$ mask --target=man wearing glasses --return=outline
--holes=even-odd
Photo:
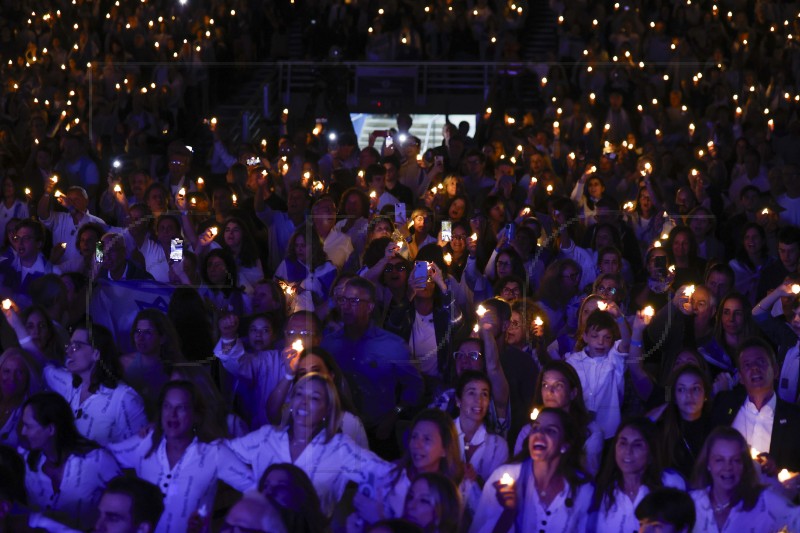
[[[342,294],[337,301],[343,323],[341,330],[326,337],[322,344],[336,359],[348,382],[355,406],[361,414],[370,444],[370,449],[385,458],[393,458],[399,456],[399,448],[395,433],[395,425],[402,412],[417,406],[422,398],[423,382],[418,368],[412,360],[407,344],[399,337],[371,324],[371,319],[376,310],[374,285],[364,278],[357,277],[347,281]]]

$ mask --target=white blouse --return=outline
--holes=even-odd
[[[770,489],[766,489],[762,491],[753,509],[745,512],[741,501],[732,508],[722,529],[718,529],[709,495],[709,488],[691,491],[690,494],[695,503],[696,519],[693,533],[775,533],[779,531],[800,532],[800,508],[795,507],[787,500]]]
[[[455,419],[455,424],[458,435],[462,461],[466,461],[465,445],[469,445],[471,449],[475,450],[471,457],[469,462],[474,468],[479,477],[485,480],[501,465],[507,461],[508,457],[508,446],[506,441],[501,436],[488,433],[484,425],[481,425],[475,433],[469,443],[465,443],[465,436],[460,423],[460,417]]]
[[[598,533],[609,532],[639,532],[639,521],[635,515],[635,510],[644,497],[649,493],[649,487],[641,485],[633,501],[617,487],[614,491],[614,505],[607,509],[607,498],[604,499],[597,514],[597,522],[596,529],[589,529]],[[664,472],[662,476],[662,484],[666,487],[675,488],[684,491],[687,487],[682,477],[674,472]]]
[[[237,490],[244,491],[253,487],[255,483],[252,473],[221,441],[202,443],[195,438],[175,465],[170,467],[166,450],[166,439],[162,439],[154,452],[147,456],[152,444],[152,431],[145,437],[135,436],[125,441],[110,445],[109,449],[117,459],[122,467],[135,469],[137,476],[158,486],[164,495],[165,510],[156,529],[156,533],[181,533],[186,531],[189,515],[204,505],[209,510],[213,509],[218,480],[222,480]]]
[[[44,375],[48,388],[65,398],[73,411],[77,428],[82,435],[103,445],[123,440],[137,434],[141,428],[148,424],[143,401],[137,392],[129,386],[120,381],[114,389],[101,385],[97,391],[81,402],[81,387],[88,384],[82,384],[78,387],[73,386],[73,375],[67,370],[49,366],[44,369]]]
[[[309,477],[317,491],[321,501],[323,512],[330,515],[337,501],[342,497],[347,482],[352,481],[360,485],[370,485],[373,489],[384,483],[394,465],[383,460],[373,453],[360,447],[349,437],[341,433],[334,435],[329,442],[325,442],[326,433],[323,431],[316,435],[296,459],[292,461],[288,430],[266,425],[243,437],[226,441],[231,450],[244,462],[252,466],[255,479],[259,479],[268,466],[277,463],[290,463],[302,469]]]
[[[52,480],[41,470],[46,460],[42,453],[35,472],[27,466],[28,450],[19,447],[18,451],[26,463],[25,482],[30,509],[34,511],[41,511],[59,522],[85,530],[94,526],[97,515],[97,508],[104,489],[108,482],[121,473],[120,468],[112,455],[107,450],[100,448],[91,451],[82,457],[73,454],[66,460],[59,489],[54,491]]]
[[[582,485],[575,490],[574,498],[569,498],[570,487],[566,482],[563,490],[545,507],[539,497],[532,471],[532,462],[528,459],[522,463],[502,465],[486,481],[470,531],[472,533],[492,533],[504,509],[498,501],[494,484],[506,472],[516,481],[518,496],[516,525],[509,530],[515,533],[527,533],[543,531],[547,533],[572,533],[585,531],[586,519],[592,496],[592,485],[588,483]]]

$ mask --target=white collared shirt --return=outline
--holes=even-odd
[[[639,522],[635,514],[635,509],[649,492],[649,487],[641,485],[633,501],[622,491],[618,488],[614,488],[614,504],[608,509],[606,497],[600,505],[596,532],[631,532],[639,530]],[[664,487],[670,487],[685,491],[686,485],[682,477],[677,473],[666,471],[662,473],[662,483]]]
[[[726,521],[720,530],[717,525],[709,495],[710,488],[691,491],[690,495],[695,502],[696,518],[695,526],[692,532],[697,533],[717,532],[722,533],[756,533],[786,531],[797,532],[800,528],[800,522],[799,509],[791,504],[787,499],[768,488],[762,491],[753,509],[745,512],[741,501],[732,507]]]
[[[25,483],[31,510],[44,512],[53,519],[84,531],[94,526],[97,513],[97,508],[104,489],[108,482],[121,473],[119,466],[112,455],[107,450],[100,448],[90,451],[84,456],[70,455],[65,462],[61,481],[58,491],[54,490],[51,478],[41,470],[46,460],[43,453],[40,457],[35,472],[27,466],[28,449],[17,448],[26,465]]]
[[[368,484],[374,486],[389,479],[389,475],[395,466],[383,460],[373,453],[358,446],[352,439],[341,433],[337,433],[329,442],[325,442],[325,430],[318,433],[294,461],[291,456],[288,430],[266,425],[243,437],[225,441],[231,449],[243,462],[251,465],[255,479],[259,479],[268,466],[277,463],[291,463],[300,468],[308,475],[319,495],[323,512],[327,515],[331,514],[335,504],[342,498],[347,481],[353,481],[359,485]]]
[[[455,419],[455,424],[458,435],[462,461],[466,461],[465,445],[469,444],[470,448],[475,450],[469,461],[474,468],[479,477],[485,480],[501,465],[507,461],[508,457],[508,446],[506,441],[501,436],[488,433],[483,424],[478,428],[468,444],[465,441],[465,436],[460,421],[460,417]]]
[[[81,388],[89,384],[73,387],[73,376],[69,371],[49,366],[44,369],[44,377],[49,389],[56,392],[67,400],[76,418],[75,422],[78,430],[82,435],[103,445],[124,440],[138,433],[147,423],[143,399],[129,386],[120,382],[112,389],[102,385],[81,403]]]
[[[606,356],[596,357],[590,357],[585,350],[568,354],[565,361],[575,368],[581,381],[583,389],[583,395],[587,409],[596,413],[596,421],[603,433],[604,440],[613,437],[621,420],[620,408],[624,390],[624,380],[625,362],[624,355],[619,350],[620,341],[618,340]]]
[[[774,392],[771,398],[759,411],[748,396],[742,406],[739,410],[731,426],[740,432],[751,447],[761,452],[768,453],[770,449],[775,410],[777,400],[777,396]]]
[[[125,441],[110,445],[109,449],[124,468],[134,468],[137,476],[158,486],[164,496],[165,510],[156,528],[156,533],[185,533],[190,515],[204,505],[209,511],[213,509],[218,480],[222,480],[237,490],[244,491],[253,487],[255,483],[251,470],[243,463],[220,441],[204,443],[195,438],[184,452],[182,457],[171,467],[167,458],[166,439],[162,438],[155,451],[148,456],[152,443],[152,431],[145,437],[135,436]]]

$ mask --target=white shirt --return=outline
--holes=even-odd
[[[259,479],[267,467],[276,463],[291,463],[300,468],[308,475],[320,498],[322,510],[327,515],[331,514],[335,504],[342,498],[347,481],[353,481],[360,485],[367,484],[374,487],[387,479],[394,465],[383,460],[373,453],[358,446],[352,439],[341,433],[336,434],[329,442],[325,443],[325,431],[319,432],[294,461],[291,456],[288,430],[276,428],[272,426],[263,426],[257,430],[243,437],[226,441],[231,450],[244,462],[252,466],[255,479]]]
[[[800,531],[799,508],[793,506],[783,497],[768,489],[762,491],[753,509],[744,511],[742,501],[733,506],[722,529],[718,529],[709,495],[709,489],[691,490],[690,495],[695,502],[696,520],[693,533],[771,533],[780,531],[785,525],[790,532]]]
[[[774,414],[777,401],[777,395],[773,394],[769,401],[759,411],[748,396],[743,405],[739,410],[731,426],[741,433],[750,446],[761,452],[770,452],[771,436],[774,420]]]
[[[284,377],[283,358],[280,352],[276,350],[267,350],[256,353],[246,353],[242,341],[237,339],[226,355],[222,349],[222,338],[214,348],[214,354],[219,359],[226,371],[238,379],[234,385],[235,389],[243,388],[242,392],[250,401],[246,402],[252,427],[256,428],[268,423],[266,415],[266,404],[271,393]]]
[[[66,399],[75,414],[75,422],[78,430],[82,435],[103,445],[124,440],[138,433],[147,423],[143,400],[131,387],[121,382],[113,389],[102,385],[81,403],[81,389],[86,383],[74,388],[72,383],[73,377],[69,371],[49,366],[44,369],[44,377],[49,389],[59,394]]]
[[[583,389],[583,395],[587,409],[596,413],[596,421],[602,432],[605,440],[613,437],[621,420],[620,408],[624,390],[624,378],[625,362],[624,355],[618,350],[621,341],[617,341],[606,356],[598,357],[589,357],[585,350],[568,354],[565,361],[575,368],[580,378]]]
[[[795,403],[798,395],[798,379],[800,379],[800,341],[795,346],[788,350],[785,356],[781,371],[779,380],[778,393],[781,399],[790,403]]]
[[[126,229],[125,236],[126,248],[129,255],[136,249],[143,255],[145,270],[153,276],[156,281],[164,283],[169,283],[169,262],[164,250],[159,243],[150,238],[149,236],[145,238],[141,246],[137,247],[133,238]]]
[[[162,438],[156,450],[147,457],[152,445],[152,431],[145,437],[135,436],[125,441],[109,446],[109,450],[114,454],[122,467],[135,469],[137,476],[158,486],[164,495],[165,510],[156,528],[156,533],[182,533],[186,531],[189,516],[204,505],[209,512],[213,509],[218,479],[243,492],[253,487],[256,483],[249,468],[243,463],[220,441],[204,443],[194,439],[174,466],[170,467],[166,450],[166,439]]]
[[[83,457],[72,455],[68,457],[65,463],[61,482],[58,491],[54,491],[52,481],[41,469],[45,461],[44,453],[40,456],[35,473],[27,465],[28,449],[18,448],[26,464],[25,484],[30,508],[35,511],[43,511],[49,516],[65,524],[86,530],[94,526],[97,514],[97,506],[107,483],[121,473],[119,466],[112,455],[103,448],[92,450]]]
[[[73,221],[72,217],[69,213],[52,211],[47,219],[40,220],[46,227],[51,230],[52,234],[53,243],[66,243],[67,245],[62,259],[63,261],[70,260],[76,257],[80,257],[80,253],[76,245],[78,229],[88,223],[93,222],[108,231],[108,225],[101,219],[92,215],[87,211],[76,225]]]
[[[8,223],[12,218],[24,219],[29,217],[29,212],[27,204],[17,199],[14,202],[10,208],[6,206],[5,202],[0,202],[0,227],[3,231],[0,235],[6,236],[5,230]]]
[[[527,460],[522,463],[502,465],[489,477],[484,485],[477,511],[469,533],[491,533],[504,509],[498,502],[494,483],[500,479],[504,473],[508,473],[515,481],[518,496],[517,513],[523,514],[516,519],[522,525],[522,529],[513,528],[509,531],[517,533],[537,532],[543,530],[549,533],[572,533],[585,531],[585,524],[592,495],[592,485],[587,483],[576,489],[574,498],[570,506],[565,505],[571,488],[565,481],[563,490],[545,508],[539,497],[532,471],[523,472],[521,467],[532,468],[532,462]]]
[[[501,465],[507,461],[508,457],[508,446],[506,441],[501,436],[488,433],[484,425],[479,427],[469,442],[465,442],[465,436],[460,421],[460,416],[455,421],[455,425],[459,440],[462,461],[466,461],[465,445],[469,444],[470,450],[474,450],[469,462],[474,468],[479,477],[485,480]]]
[[[330,262],[340,271],[354,250],[350,237],[346,234],[338,230],[334,227],[323,241],[323,248]]]
[[[426,315],[422,315],[416,311],[409,341],[409,349],[415,360],[419,362],[420,366],[420,372],[429,376],[436,376],[438,373],[438,347],[433,320],[433,313]]]
[[[635,515],[635,510],[644,497],[649,493],[649,487],[641,485],[633,501],[617,487],[614,491],[614,505],[607,509],[607,497],[602,501],[598,514],[596,532],[632,532],[639,531],[639,521]],[[684,480],[680,475],[673,472],[665,471],[662,475],[662,484],[666,487],[674,488],[685,491],[686,487]]]

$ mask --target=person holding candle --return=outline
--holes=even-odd
[[[310,346],[319,344],[321,326],[317,317],[305,311],[291,314],[284,330],[291,342],[283,352],[272,348],[262,343],[260,329],[265,320],[257,315],[250,320],[248,331],[249,350],[245,348],[244,344],[237,334],[240,321],[236,314],[228,314],[219,319],[220,338],[214,349],[214,355],[219,359],[226,371],[232,375],[238,384],[231,387],[243,394],[243,405],[247,411],[245,415],[254,430],[268,422],[267,401],[273,391],[280,383],[284,376],[294,378],[294,372],[290,372],[292,357],[289,353],[291,344],[299,339]],[[304,335],[297,335],[300,330]]]
[[[518,533],[543,530],[550,532],[563,532],[584,531],[592,493],[592,488],[580,466],[580,458],[583,442],[581,431],[573,419],[560,409],[544,408],[531,423],[531,433],[525,455],[520,457],[522,461],[500,466],[489,478],[484,486],[477,512],[470,529],[470,533],[481,533],[514,531]]]
[[[778,396],[789,403],[796,403],[798,396],[798,382],[800,378],[800,296],[800,283],[788,276],[784,282],[762,299],[752,310],[754,320],[765,336],[773,341],[777,347],[777,355],[782,362],[782,366],[778,383]],[[777,318],[772,316],[771,311],[779,301],[782,312]]]
[[[775,379],[778,369],[774,351],[766,341],[753,337],[739,344],[738,362],[739,378],[743,387],[719,393],[715,398],[712,411],[713,425],[730,425],[742,434],[749,445],[760,452],[758,458],[765,473],[774,476],[779,469],[786,468],[795,472],[800,471],[800,450],[794,443],[793,435],[800,426],[800,408],[796,404],[785,401],[776,394]]]
[[[566,361],[574,367],[580,376],[583,387],[583,395],[588,409],[596,413],[596,419],[606,439],[613,437],[621,420],[620,409],[622,403],[624,386],[625,359],[629,350],[631,335],[623,316],[619,312],[615,305],[610,304],[607,311],[596,310],[588,316],[583,334],[576,344],[575,351],[566,356]]]
[[[531,302],[527,298],[517,299],[512,304],[512,314],[506,334],[506,343],[511,346],[529,354],[539,368],[550,359],[546,349],[548,339],[552,337],[549,326],[548,317],[544,310],[536,304]],[[506,282],[506,288],[510,282]]]
[[[336,267],[332,264],[323,248],[323,244],[313,226],[304,225],[297,228],[290,239],[285,258],[278,266],[275,272],[275,277],[293,286],[298,286],[306,291],[310,291],[316,298],[318,302],[325,299],[329,293],[331,285],[337,273]]]
[[[663,486],[683,490],[687,487],[681,476],[672,471],[662,469],[658,443],[659,434],[654,424],[648,418],[633,418],[621,424],[605,457],[603,466],[595,481],[595,490],[591,510],[593,514],[589,520],[590,524],[586,532],[632,531],[637,527],[638,521],[635,515],[635,508],[648,493]]]
[[[284,350],[286,358],[284,365],[287,369],[285,377],[274,389],[267,401],[267,414],[270,420],[279,423],[285,414],[291,407],[292,394],[296,382],[305,375],[314,372],[320,373],[327,376],[334,382],[342,407],[342,420],[341,431],[362,448],[368,449],[369,445],[364,427],[356,412],[346,380],[336,362],[328,352],[321,348],[314,346],[302,350],[303,342],[299,337],[292,345],[291,351]],[[288,379],[291,374],[293,379]]]
[[[597,473],[599,469],[604,440],[602,432],[597,424],[593,419],[593,415],[587,410],[583,397],[583,391],[580,379],[574,368],[566,362],[557,360],[548,363],[543,367],[538,379],[534,399],[534,414],[541,407],[561,409],[567,413],[573,418],[580,428],[585,428],[585,441],[583,447],[584,456],[582,464],[587,472],[593,475]],[[530,426],[526,425],[520,432],[514,446],[514,455],[519,454],[527,445],[527,440],[530,434]]]
[[[800,515],[797,508],[775,491],[765,488],[759,481],[759,476],[752,460],[747,442],[741,434],[733,428],[722,426],[713,430],[706,440],[696,463],[692,484],[695,489],[690,494],[695,504],[697,517],[694,531],[717,531],[721,533],[744,531],[761,531],[765,532],[796,531],[800,528]]]

